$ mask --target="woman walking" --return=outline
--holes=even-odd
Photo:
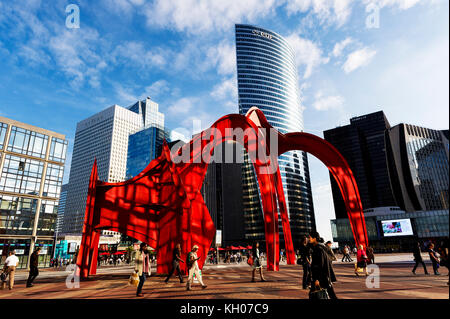
[[[435,244],[431,243],[428,250],[429,256],[432,263],[433,269],[435,275],[440,275],[440,273],[438,271],[438,270],[440,266],[439,259],[434,249],[434,245]]]
[[[255,282],[255,277],[256,269],[259,269],[260,277],[262,282],[266,281],[263,276],[262,269],[262,265],[260,259],[259,243],[257,242],[256,241],[253,245],[252,249],[253,261],[252,280],[251,282]]]
[[[355,271],[356,276],[359,276],[358,272],[358,268],[363,268],[365,275],[368,276],[367,267],[367,262],[368,258],[362,244],[361,245],[360,243],[359,248],[357,251],[357,263]]]
[[[140,245],[140,248],[138,252],[137,250],[135,261],[135,272],[138,274],[139,278],[139,283],[137,289],[136,296],[141,297],[143,297],[142,289],[146,278],[146,276],[151,274],[151,269],[148,251],[147,252],[147,247],[148,247],[146,243],[142,242]]]
[[[197,252],[199,247],[196,245],[194,245],[189,253],[187,257],[187,263],[186,261],[188,271],[189,273],[187,284],[187,290],[191,290],[191,286],[194,278],[194,274],[201,285],[203,290],[204,289],[208,286],[203,283],[201,273],[200,275],[200,270],[197,262],[200,258],[201,257],[197,257]]]

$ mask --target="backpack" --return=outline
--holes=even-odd
[[[192,252],[189,252],[187,256],[186,263],[188,269],[189,269],[193,266],[194,262],[194,261],[193,257],[191,260]]]

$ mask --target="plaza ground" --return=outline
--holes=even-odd
[[[308,299],[308,291],[301,288],[301,279],[302,273],[301,266],[281,264],[278,272],[264,272],[267,282],[251,282],[251,269],[246,263],[232,264],[206,265],[203,270],[203,279],[208,288],[203,291],[199,284],[193,284],[193,291],[186,291],[185,284],[180,284],[177,278],[173,276],[168,284],[163,283],[164,277],[154,274],[148,278],[143,288],[144,298],[158,299],[172,298],[191,299],[223,299],[232,298],[241,299]],[[425,277],[422,266],[416,271],[417,275],[410,273],[413,266],[411,254],[398,254],[396,255],[379,255],[375,258],[380,270],[380,288],[367,288],[365,276],[355,277],[353,263],[343,263],[339,261],[334,263],[334,268],[338,281],[335,285],[335,290],[338,297],[342,299],[449,299],[448,273],[445,267],[440,268],[441,276],[430,275]],[[76,298],[83,299],[101,299],[105,298],[130,299],[135,299],[136,288],[128,285],[128,279],[133,269],[133,266],[119,266],[115,267],[100,267],[97,275],[86,281],[80,281],[80,288],[68,289],[65,283],[68,272],[45,269],[40,270],[40,276],[36,279],[34,287],[26,288],[25,283],[28,273],[24,270],[18,270],[16,274],[16,282],[13,290],[0,290],[0,298],[25,299],[35,298],[42,299]],[[427,262],[428,271],[432,273],[431,263]],[[428,259],[424,254],[424,261]]]

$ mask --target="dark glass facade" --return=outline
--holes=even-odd
[[[440,131],[425,128],[407,124],[400,124],[386,131],[387,151],[387,162],[389,166],[389,171],[395,196],[399,206],[409,212],[420,210],[441,210],[449,208],[449,165],[448,140],[445,135]]]
[[[237,72],[239,104],[239,113],[245,115],[251,107],[256,106],[262,111],[271,125],[282,133],[303,131],[303,120],[298,85],[297,72],[293,51],[285,39],[281,36],[271,31],[254,26],[239,24],[235,26],[236,42]],[[299,151],[292,151],[279,156],[279,164],[284,190],[294,245],[298,245],[302,235],[306,234],[315,227],[314,212],[312,199],[307,157],[306,153]],[[243,199],[246,233],[246,237],[250,240],[264,240],[264,229],[262,209],[260,199],[258,185],[251,165],[246,157],[242,172],[243,188]],[[285,245],[280,222],[280,242]]]
[[[169,132],[159,127],[152,126],[141,130],[133,134],[129,134],[126,172],[126,178],[129,179],[137,175],[154,159],[161,155],[162,147],[164,140],[170,143],[170,136]]]
[[[235,246],[246,244],[247,240],[245,236],[245,227],[243,211],[242,190],[242,161],[237,159],[237,154],[243,150],[241,146],[233,143],[224,143],[222,148],[216,147],[213,155],[221,157],[221,161],[214,161],[210,163],[201,189],[202,195],[211,217],[217,230],[222,230],[221,246],[223,247],[232,245]],[[228,152],[233,152],[234,159],[232,163],[225,163],[225,157]]]
[[[390,125],[383,112],[381,111],[349,119],[351,124],[326,131],[324,131],[324,138],[334,146],[343,156],[347,161],[355,177],[361,198],[362,204],[364,210],[376,207],[380,207],[397,206],[391,187],[386,160],[386,151],[384,135],[386,129],[390,129]],[[337,218],[347,218],[347,212],[338,186],[333,177],[330,175],[335,212]]]

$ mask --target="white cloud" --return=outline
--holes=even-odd
[[[194,106],[198,103],[198,98],[194,97],[185,97],[180,99],[179,99],[173,103],[169,106],[167,112],[173,115],[181,115],[189,113]]]
[[[217,72],[222,75],[231,74],[236,74],[236,56],[235,45],[230,43],[224,40],[216,46],[209,48],[206,54],[206,58],[208,62],[217,67]]]
[[[329,59],[322,56],[323,52],[322,51],[317,44],[307,39],[301,37],[297,34],[292,34],[285,38],[294,50],[295,54],[296,61],[297,67],[301,68],[303,67],[305,68],[303,76],[304,79],[310,77],[314,69],[320,65],[328,63]]]
[[[370,63],[371,59],[372,60],[376,53],[376,51],[368,48],[369,47],[365,47],[365,48],[357,50],[353,52],[348,55],[347,59],[342,68],[347,73],[349,73],[355,70],[360,67],[364,66]]]
[[[114,61],[121,62],[136,67],[144,67],[144,68],[156,66],[157,67],[161,67],[166,64],[166,60],[167,52],[160,48],[156,48],[153,50],[146,50],[144,43],[135,41],[127,41],[117,46],[112,55]]]
[[[313,104],[313,106],[316,110],[321,111],[326,111],[326,110],[342,108],[342,107],[344,103],[344,98],[338,95],[330,96],[324,96],[323,92],[321,91],[320,91],[316,93],[315,97],[315,101]]]
[[[423,3],[425,2],[429,2],[429,0],[378,0],[364,0],[364,4],[367,5],[373,4],[377,6],[378,8],[391,7],[395,7],[401,10],[406,10],[412,7],[421,2]]]
[[[291,0],[287,1],[286,8],[288,14],[305,13],[309,11],[319,19],[321,23],[327,23],[331,24],[335,23],[339,26],[341,26],[347,22],[349,17],[351,14],[351,5],[354,0]]]
[[[152,5],[148,6],[144,13],[146,15],[148,24],[162,27],[166,27],[180,31],[186,31],[190,33],[196,33],[209,32],[213,30],[229,30],[234,24],[245,20],[251,22],[273,13],[276,7],[275,0],[248,0],[244,1],[238,0],[229,0],[225,1],[217,0],[174,0],[170,1],[164,0],[156,0]]]
[[[219,102],[224,106],[220,109],[224,109],[225,113],[233,112],[234,113],[238,112],[238,93],[236,79],[233,75],[231,78],[225,79],[220,83],[215,85],[210,95]]]
[[[169,91],[169,86],[167,81],[165,80],[158,80],[145,88],[145,92],[153,98],[155,96],[160,96],[160,95]]]
[[[334,57],[338,57],[342,55],[344,49],[350,44],[355,41],[350,37],[347,37],[347,38],[340,42],[336,43],[333,49],[332,54]]]

